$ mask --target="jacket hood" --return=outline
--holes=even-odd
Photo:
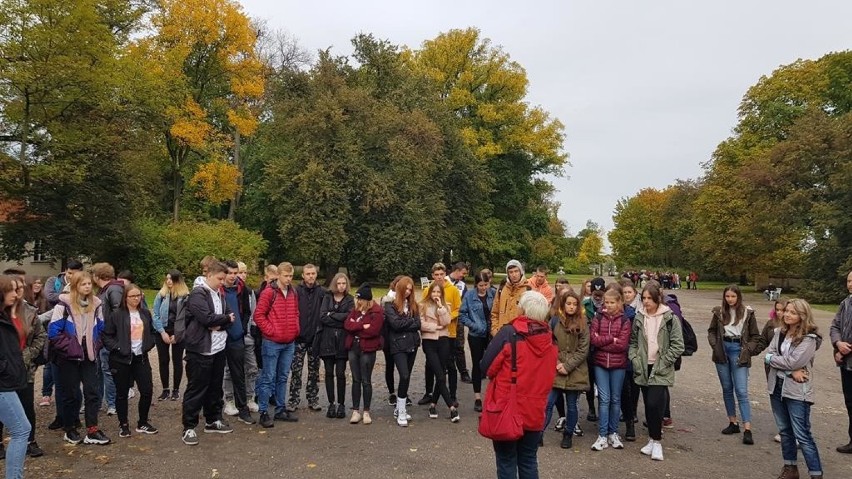
[[[811,333],[807,335],[806,336],[814,339],[816,344],[816,350],[819,350],[823,341],[823,337],[818,333]]]
[[[382,305],[393,302],[395,300],[396,294],[394,290],[390,290],[386,295],[382,297],[380,301]]]
[[[510,323],[515,329],[520,336],[523,336],[528,346],[529,351],[538,357],[542,357],[548,352],[553,345],[553,340],[551,331],[546,322],[536,321],[524,316],[519,316]]]
[[[663,304],[659,306],[657,310],[654,314],[650,314],[645,311],[644,305],[639,311],[643,317],[653,317],[662,316],[669,312],[673,311],[668,306]]]
[[[70,294],[64,293],[59,296],[59,301],[69,306],[71,305]],[[96,308],[101,305],[102,301],[96,295],[92,295],[92,300],[94,308]]]
[[[508,269],[512,267],[516,267],[520,270],[522,279],[525,275],[525,273],[523,265],[517,260],[513,259],[509,261],[508,262],[506,266],[507,276],[507,280],[508,278]]]

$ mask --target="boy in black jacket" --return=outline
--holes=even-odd
[[[204,433],[229,433],[233,431],[222,419],[223,399],[223,382],[226,359],[225,350],[228,336],[227,328],[236,318],[227,305],[221,287],[226,275],[227,267],[218,261],[209,266],[205,279],[192,290],[188,298],[183,339],[186,352],[186,370],[188,381],[182,408],[183,424],[184,430],[182,440],[186,445],[198,445],[198,439],[195,429],[199,420],[199,412],[203,409],[205,420]]]

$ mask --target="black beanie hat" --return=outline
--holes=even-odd
[[[371,287],[369,283],[365,283],[360,286],[355,295],[357,299],[369,300],[373,300]]]
[[[604,279],[600,277],[596,277],[598,278],[594,278],[591,282],[591,289],[593,292],[596,291],[602,291],[604,290],[606,285]]]

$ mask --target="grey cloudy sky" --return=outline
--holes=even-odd
[[[270,26],[290,31],[311,52],[331,46],[338,55],[352,53],[350,38],[362,31],[412,48],[445,30],[475,26],[525,68],[530,80],[528,102],[542,106],[565,124],[565,147],[571,162],[564,177],[554,179],[561,217],[575,234],[591,219],[610,230],[613,208],[619,198],[631,195],[644,187],[664,187],[679,178],[695,178],[701,175],[701,165],[736,124],[736,109],[747,88],[779,66],[803,58],[817,58],[829,52],[852,48],[852,2],[845,0],[727,0],[699,1],[684,0],[638,1],[478,0],[432,1],[374,0],[342,1],[240,0],[249,15],[266,19]]]

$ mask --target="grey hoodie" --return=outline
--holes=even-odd
[[[779,348],[780,332],[780,328],[776,328],[773,339],[770,344],[766,355],[770,369],[768,377],[768,394],[773,394],[779,373],[784,374],[782,397],[814,404],[813,383],[813,363],[816,352],[821,345],[823,337],[816,333],[812,333],[805,336],[799,344],[790,348],[786,354],[782,354]],[[792,372],[805,367],[810,375],[805,383],[797,383],[791,376]]]

